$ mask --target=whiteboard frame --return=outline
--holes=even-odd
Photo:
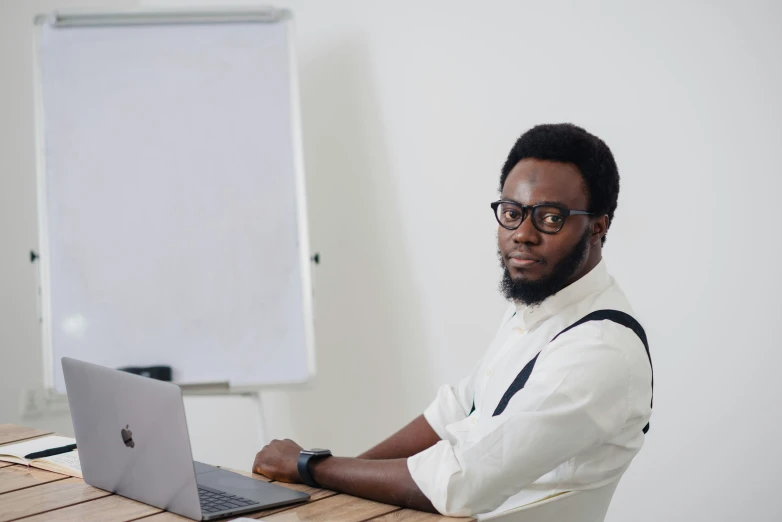
[[[184,393],[190,395],[251,394],[260,390],[309,386],[316,373],[314,321],[314,307],[305,176],[297,61],[296,60],[293,16],[289,10],[270,7],[253,8],[187,9],[141,9],[102,11],[74,10],[56,11],[49,14],[39,14],[34,17],[33,60],[35,143],[38,231],[40,323],[42,330],[42,353],[44,389],[49,396],[62,395],[54,389],[54,358],[52,336],[51,288],[49,250],[50,244],[47,207],[45,124],[40,53],[42,25],[49,23],[57,27],[190,24],[217,23],[289,23],[288,46],[291,93],[291,126],[298,228],[305,347],[307,355],[307,378],[300,382],[248,385],[232,387],[227,382],[195,383],[180,383]]]

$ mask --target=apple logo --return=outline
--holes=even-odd
[[[132,438],[132,431],[129,429],[129,425],[125,425],[127,426],[121,430],[121,434],[123,441],[126,446],[130,448],[134,448],[135,444]]]

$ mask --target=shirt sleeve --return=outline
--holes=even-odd
[[[461,421],[469,415],[473,405],[475,376],[480,366],[480,361],[470,374],[459,381],[457,385],[444,385],[440,387],[434,400],[424,412],[424,417],[433,429],[441,439],[456,442],[446,430],[446,426]]]
[[[524,388],[515,395],[501,415],[481,420],[456,444],[446,439],[408,459],[408,467],[415,482],[440,513],[451,516],[465,516],[492,511],[510,497],[542,476],[585,450],[603,442],[622,429],[627,419],[629,403],[629,383],[628,364],[622,350],[603,341],[599,329],[593,326],[595,336],[584,337],[584,325],[578,335],[562,335],[543,350]],[[461,405],[456,391],[451,398],[437,401]],[[444,414],[438,421],[445,420]]]

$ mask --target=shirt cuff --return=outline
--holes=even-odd
[[[468,416],[463,407],[459,402],[451,385],[443,385],[438,391],[436,398],[424,412],[424,417],[433,429],[441,439],[456,443],[455,439],[451,437],[446,428],[449,425],[465,419]]]
[[[461,471],[459,464],[453,453],[453,448],[450,442],[446,440],[442,440],[429,448],[409,458],[407,462],[408,469],[414,481],[421,491],[430,501],[435,509],[442,514],[448,516],[468,516],[472,513],[466,508],[450,511],[448,504],[448,487],[451,476]]]

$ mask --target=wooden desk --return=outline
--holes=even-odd
[[[60,522],[65,521],[126,522],[140,519],[146,522],[185,522],[189,519],[89,486],[83,480],[33,468],[0,462],[0,522],[7,522],[21,520],[25,522]],[[398,522],[419,522],[474,521],[467,518],[456,519],[400,508],[308,486],[279,483],[279,485],[307,492],[311,495],[311,500],[307,503],[251,513],[241,516],[278,522],[309,522],[332,521],[357,522],[369,521]],[[49,434],[43,431],[5,424],[0,426],[0,444],[6,444]],[[268,482],[264,476],[240,471],[244,475]],[[223,520],[231,520],[238,517],[230,517]]]

